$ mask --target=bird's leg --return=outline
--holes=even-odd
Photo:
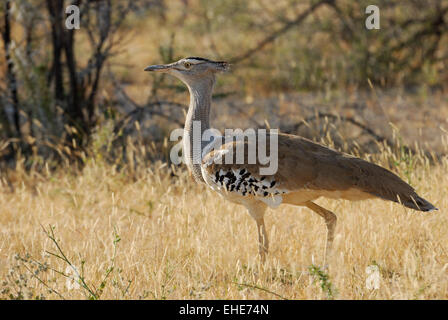
[[[268,238],[264,222],[264,218],[262,218],[256,220],[258,233],[259,255],[260,253],[261,262],[264,263],[266,258],[266,255],[268,252],[269,241]]]
[[[328,264],[331,257],[332,253],[332,245],[334,238],[334,234],[337,221],[336,215],[332,212],[308,200],[305,204],[308,208],[312,210],[324,218],[327,228],[327,233],[326,246],[324,256],[324,265],[325,267],[327,262]]]
[[[266,228],[264,222],[264,214],[266,209],[266,205],[259,203],[255,203],[247,206],[249,213],[253,217],[257,224],[258,241],[259,253],[262,264],[265,262],[267,251],[268,253],[269,242],[267,233]]]

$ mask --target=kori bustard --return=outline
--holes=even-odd
[[[217,61],[196,57],[189,57],[170,64],[149,66],[144,70],[169,74],[181,80],[188,88],[190,95],[190,102],[184,129],[183,148],[186,164],[197,182],[204,183],[231,201],[244,205],[257,224],[259,254],[263,262],[268,249],[268,237],[264,221],[264,215],[268,206],[275,208],[282,203],[299,206],[305,206],[324,218],[327,229],[327,235],[324,259],[324,265],[329,262],[337,219],[335,214],[313,202],[316,198],[325,197],[336,199],[361,200],[375,197],[400,203],[405,206],[420,211],[437,210],[432,204],[417,195],[413,188],[391,172],[379,166],[358,158],[339,152],[299,136],[284,134],[277,134],[278,169],[275,173],[267,175],[260,174],[260,162],[249,163],[247,155],[248,148],[246,139],[236,139],[232,142],[219,144],[213,148],[209,147],[213,142],[202,141],[202,134],[210,127],[209,118],[216,73],[228,70],[228,63],[221,61]],[[239,144],[243,144],[245,152],[244,161],[223,162],[223,156],[229,152],[236,154]],[[268,135],[266,143],[268,150],[270,145]],[[195,134],[195,124],[200,133]]]

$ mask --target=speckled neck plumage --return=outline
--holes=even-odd
[[[201,159],[202,151],[206,144],[201,138],[204,131],[210,128],[210,121],[209,123],[211,101],[213,88],[215,81],[214,75],[211,72],[210,75],[196,81],[192,85],[187,84],[190,94],[190,102],[185,124],[184,129],[183,145],[186,162],[196,181],[200,182],[204,182],[201,172],[200,157]],[[197,121],[200,121],[200,136],[198,133],[194,134],[193,131],[194,122],[198,125]]]

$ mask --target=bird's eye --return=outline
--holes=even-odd
[[[191,63],[187,62],[185,62],[184,65],[185,68],[189,69],[191,67]]]

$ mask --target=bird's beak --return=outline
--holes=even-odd
[[[164,72],[168,71],[170,69],[170,65],[152,65],[145,68],[144,71],[149,71]]]
[[[219,61],[217,62],[216,63],[216,69],[217,71],[221,71],[226,72],[230,70],[230,66],[232,66],[227,62],[223,61]]]

